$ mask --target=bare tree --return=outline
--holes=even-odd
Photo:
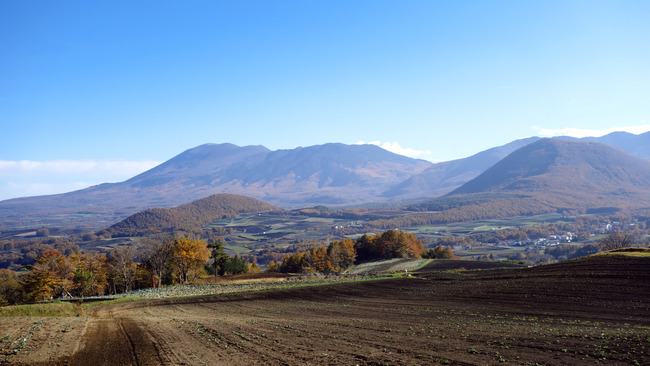
[[[130,246],[124,246],[113,249],[109,252],[109,258],[108,262],[111,269],[111,280],[114,293],[117,293],[117,283],[121,285],[123,291],[127,292],[131,290],[136,277],[136,264],[134,263],[137,253],[136,247]]]
[[[621,233],[613,233],[604,238],[599,241],[599,247],[601,251],[605,251],[623,248],[631,247],[634,243],[634,238],[632,235]]]
[[[144,255],[146,259],[153,278],[153,283],[154,287],[160,287],[166,270],[168,268],[171,258],[174,239],[171,237],[164,239],[149,239],[151,238],[144,239]]]

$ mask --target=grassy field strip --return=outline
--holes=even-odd
[[[353,267],[346,272],[346,274],[355,274],[378,273],[403,272],[407,269],[411,271],[420,268],[430,261],[426,259],[405,259],[397,258],[388,260],[364,263]]]
[[[223,249],[228,249],[233,251],[237,253],[238,254],[243,254],[251,252],[251,250],[247,248],[241,246],[233,245],[229,245],[227,244],[223,246],[225,248]]]
[[[197,285],[183,285],[144,289],[116,295],[108,296],[111,298],[128,298],[151,299],[180,297],[219,294],[239,292],[256,291],[275,289],[297,287],[322,285],[338,283],[364,281],[387,278],[384,276],[344,277],[310,279],[288,280],[258,282],[250,282],[219,284]]]
[[[82,315],[83,312],[80,307],[76,304],[68,302],[60,302],[56,302],[37,304],[16,305],[0,307],[0,317],[8,317],[33,316],[37,317],[50,316],[77,316]]]
[[[419,270],[423,268],[430,263],[433,262],[434,259],[425,259],[418,267],[411,269],[414,270]]]
[[[642,248],[629,248],[625,249],[618,250],[605,252],[594,254],[596,256],[619,255],[635,257],[650,257],[650,249]]]
[[[415,227],[409,228],[415,231],[425,233],[430,232],[461,233],[467,234],[481,232],[487,232],[494,228],[499,229],[515,228],[522,226],[529,226],[540,225],[550,223],[561,223],[565,222],[562,215],[558,214],[546,214],[548,215],[514,217],[507,219],[493,219],[468,222],[455,223]]]

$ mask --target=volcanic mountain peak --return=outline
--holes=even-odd
[[[242,161],[242,160],[261,159],[271,151],[264,146],[250,146],[240,147],[236,145],[228,143],[222,144],[204,144],[188,150],[157,166],[126,181],[125,183],[134,187],[149,187],[170,182],[182,178],[177,176],[180,172],[187,177],[200,176],[212,173],[216,173]]]

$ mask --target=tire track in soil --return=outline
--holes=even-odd
[[[126,365],[137,365],[137,361],[133,358],[132,349],[128,339],[124,339],[123,332],[118,322],[113,316],[112,311],[98,311],[93,313],[87,325],[81,340],[78,351],[70,358],[70,365],[79,366],[91,364],[96,365],[113,365],[117,364]]]
[[[159,346],[149,333],[140,328],[130,317],[116,317],[112,310],[95,312],[86,328],[81,340],[78,351],[71,357],[69,364],[74,366],[90,365],[98,366],[105,365],[132,365],[139,366],[169,364],[169,359],[163,359]]]

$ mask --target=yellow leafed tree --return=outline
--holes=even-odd
[[[72,283],[71,279],[72,275],[70,264],[66,256],[62,254],[57,250],[46,250],[37,258],[35,263],[30,269],[32,270],[24,277],[23,284],[28,297],[33,301],[47,300],[53,297],[68,295]]]
[[[210,253],[207,246],[207,242],[203,241],[186,238],[182,238],[174,241],[172,249],[172,264],[175,276],[180,283],[187,283],[195,278],[198,274],[200,270],[208,260],[210,256]]]

